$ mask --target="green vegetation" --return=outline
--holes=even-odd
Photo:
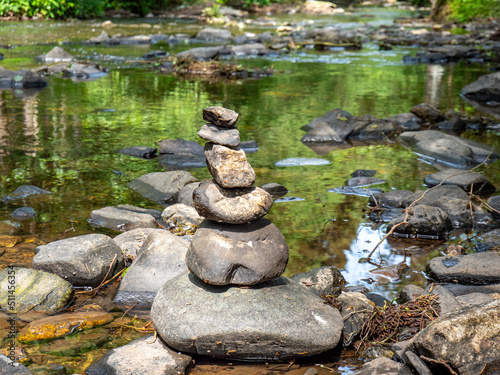
[[[500,17],[500,1],[496,0],[452,0],[450,4],[450,19],[460,22],[467,22],[476,19],[483,19],[493,17]]]

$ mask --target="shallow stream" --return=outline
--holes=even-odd
[[[351,285],[361,285],[390,299],[406,284],[426,285],[425,267],[427,260],[441,254],[443,243],[395,240],[385,241],[376,256],[377,261],[389,266],[406,260],[410,268],[399,280],[393,280],[371,273],[375,266],[359,262],[385,234],[385,226],[374,224],[365,215],[368,198],[330,193],[328,189],[343,186],[355,169],[375,169],[387,183],[377,186],[385,191],[396,189],[414,190],[423,187],[423,177],[437,170],[397,143],[385,142],[331,149],[320,155],[300,142],[304,132],[301,127],[330,110],[339,107],[358,116],[369,114],[382,118],[409,111],[412,106],[425,102],[443,110],[452,109],[471,114],[475,111],[461,100],[459,90],[489,71],[487,65],[458,63],[451,65],[404,65],[401,57],[418,49],[411,47],[396,47],[390,51],[380,51],[376,45],[366,45],[359,51],[338,50],[326,51],[306,50],[270,59],[252,58],[238,60],[240,64],[251,67],[273,67],[274,76],[257,80],[206,80],[199,78],[186,79],[160,74],[136,61],[143,53],[161,48],[173,53],[192,47],[187,45],[93,46],[80,43],[103,30],[100,21],[42,22],[5,22],[0,24],[0,44],[5,58],[0,65],[8,69],[34,68],[40,65],[34,58],[58,45],[78,58],[94,60],[109,68],[108,75],[95,81],[79,82],[57,77],[48,78],[49,86],[39,91],[4,90],[0,92],[0,195],[9,194],[22,185],[35,185],[51,192],[51,196],[6,204],[0,203],[0,235],[18,235],[24,241],[0,254],[0,269],[10,264],[29,267],[37,244],[89,233],[104,233],[115,237],[118,233],[91,226],[88,221],[91,210],[122,204],[163,209],[127,188],[128,182],[146,173],[162,170],[155,160],[142,160],[119,154],[117,150],[132,146],[157,147],[159,140],[180,138],[198,141],[197,132],[204,122],[201,115],[203,107],[219,105],[236,110],[240,115],[238,126],[243,140],[257,140],[259,151],[246,155],[257,174],[256,185],[274,182],[282,184],[290,191],[287,196],[299,199],[275,203],[267,217],[281,229],[291,251],[285,276],[327,265],[337,266]],[[106,351],[139,336],[136,332],[118,332],[118,328],[102,327],[50,343],[41,343],[23,348],[29,359],[26,363],[36,373],[50,373],[47,367],[55,362],[66,368],[53,373],[80,373],[87,365]],[[353,27],[362,23],[383,24],[410,13],[392,9],[362,9],[351,14],[323,17],[287,16],[275,18],[277,24],[285,21],[310,27],[329,24]],[[111,34],[187,33],[193,35],[204,26],[165,19],[148,20],[112,20],[119,26],[107,31]],[[336,369],[317,368],[322,373],[348,374],[362,363],[348,352],[339,357],[322,358],[323,364]],[[304,373],[289,364],[242,366],[235,374]],[[292,157],[320,158],[330,161],[330,165],[277,167],[275,162]],[[189,374],[232,373],[228,363],[213,365],[200,358],[200,364]],[[38,214],[36,220],[25,223],[17,222],[9,216],[13,210],[24,205],[33,207]],[[467,132],[461,136],[500,148],[500,134]],[[481,167],[481,171],[495,186],[500,186],[500,170],[496,164]],[[473,232],[452,234],[450,241],[474,244]],[[248,26],[232,33],[273,31],[277,26]],[[199,179],[210,177],[206,168],[189,170]],[[117,318],[123,314],[115,309]]]

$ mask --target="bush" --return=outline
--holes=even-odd
[[[450,18],[458,22],[466,22],[475,19],[481,19],[492,17],[500,17],[500,0],[451,0],[450,5]]]
[[[40,14],[45,17],[50,18],[60,18],[71,13],[75,6],[75,5],[72,1],[60,0],[0,0],[0,15],[5,15],[10,12],[17,15],[32,17]]]

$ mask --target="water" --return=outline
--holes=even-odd
[[[386,184],[376,186],[385,190],[422,188],[423,176],[436,170],[396,143],[375,143],[316,152],[299,142],[304,133],[300,127],[337,106],[356,115],[370,114],[381,118],[409,111],[413,105],[425,102],[444,110],[452,108],[464,112],[475,112],[459,98],[459,89],[488,72],[488,66],[461,63],[450,65],[404,65],[401,56],[417,51],[408,46],[390,51],[379,51],[375,45],[367,45],[360,51],[323,51],[305,50],[271,59],[253,58],[239,60],[240,64],[251,67],[273,67],[275,75],[261,80],[229,80],[182,79],[157,73],[151,68],[138,67],[137,59],[148,51],[161,48],[173,53],[190,47],[186,45],[106,46],[87,46],[79,42],[101,33],[100,23],[91,21],[7,23],[0,25],[0,45],[16,45],[14,49],[3,49],[5,59],[0,64],[9,69],[37,67],[34,57],[47,52],[56,44],[72,42],[62,48],[78,57],[97,61],[111,69],[106,77],[90,82],[78,82],[50,76],[48,88],[34,92],[0,91],[0,195],[9,194],[19,186],[32,184],[50,191],[50,196],[0,205],[0,234],[18,234],[26,241],[0,255],[0,268],[12,263],[30,267],[36,244],[89,233],[118,234],[110,231],[91,227],[88,221],[91,210],[121,204],[163,209],[127,189],[128,182],[146,173],[162,170],[155,160],[139,160],[115,152],[130,145],[156,147],[160,140],[181,138],[198,141],[197,132],[204,122],[200,113],[206,106],[219,105],[236,110],[240,114],[239,127],[242,140],[257,140],[259,151],[246,155],[257,173],[257,186],[276,181],[291,190],[288,196],[298,198],[276,202],[267,217],[282,230],[290,249],[290,259],[285,276],[331,264],[340,269],[349,284],[362,285],[391,299],[408,283],[424,286],[426,282],[424,271],[427,260],[440,254],[443,243],[394,240],[384,241],[376,253],[375,260],[389,266],[405,260],[410,267],[401,280],[394,281],[368,272],[376,266],[360,262],[385,234],[385,226],[372,223],[366,216],[367,198],[332,193],[327,190],[344,185],[355,169],[375,169]],[[92,333],[108,335],[112,340],[97,341],[96,347],[85,346],[86,338],[77,336],[81,350],[68,354],[68,350],[44,349],[47,343],[26,347],[34,370],[51,363],[61,363],[73,372],[79,372],[106,351],[139,336],[136,331],[118,335],[116,328],[107,327]],[[286,21],[306,26],[340,24],[348,28],[363,22],[382,24],[407,13],[382,9],[328,17],[313,17],[314,23],[306,22],[303,16],[281,16],[276,22]],[[107,31],[112,34],[167,33],[185,32],[194,35],[202,25],[153,20],[142,26],[143,21],[115,21],[120,26]],[[26,204],[33,207],[39,215],[35,221],[19,225],[10,216],[11,211]],[[278,167],[275,163],[288,158],[319,158],[329,161],[328,165]],[[477,134],[469,131],[464,137],[500,147],[500,136],[496,133]],[[333,365],[338,373],[348,374],[360,361],[337,358]],[[481,169],[494,185],[500,186],[499,168],[493,164]],[[200,179],[209,178],[205,168],[190,171]],[[253,27],[247,31],[261,32],[274,27]],[[452,240],[464,239],[457,234]]]

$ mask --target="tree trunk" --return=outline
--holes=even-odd
[[[431,0],[432,8],[430,18],[433,21],[437,22],[441,22],[446,21],[449,15],[450,11],[450,0]]]

